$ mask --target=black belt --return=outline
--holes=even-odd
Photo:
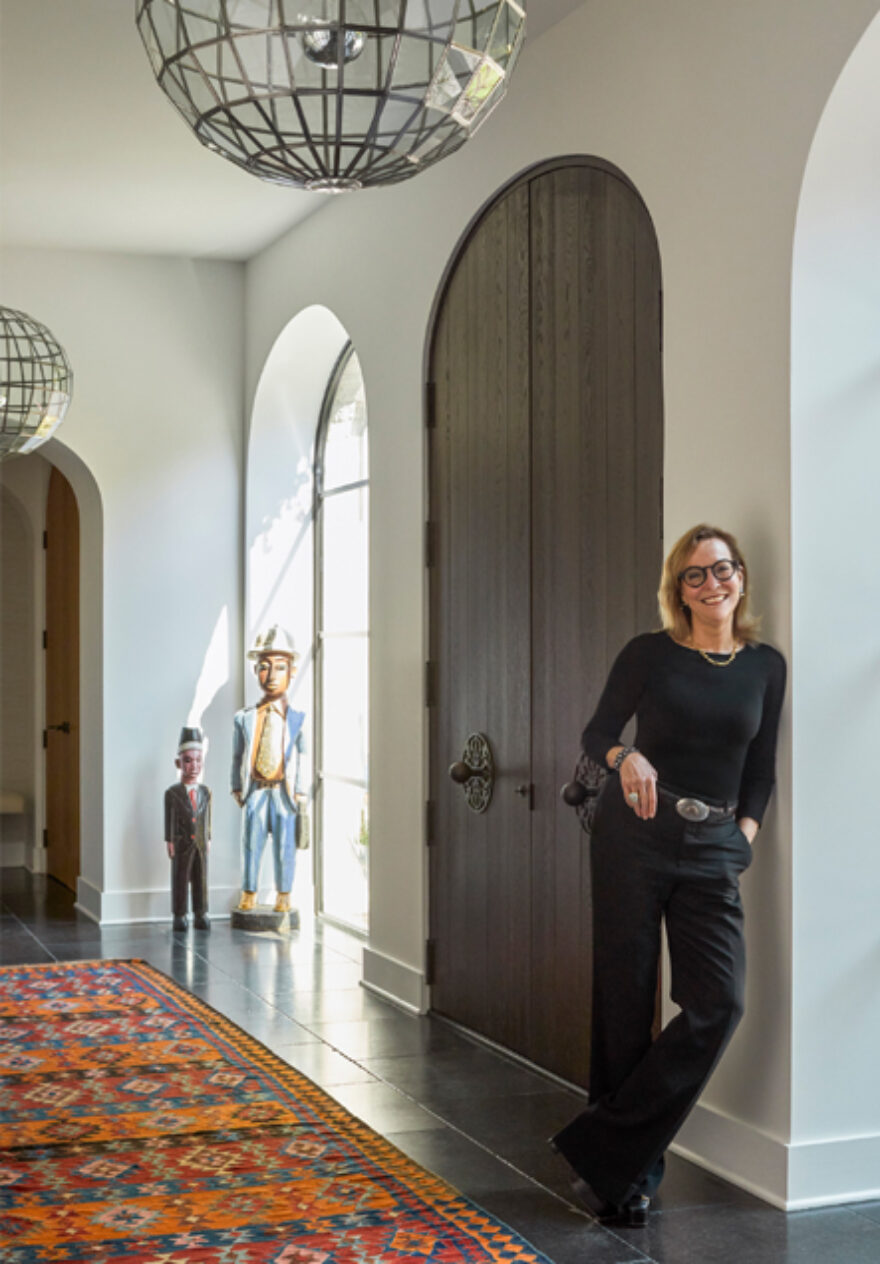
[[[688,821],[697,823],[702,822],[710,818],[717,820],[733,819],[735,812],[735,804],[712,805],[692,796],[682,796],[657,784],[656,789],[659,798],[671,803],[678,815]]]

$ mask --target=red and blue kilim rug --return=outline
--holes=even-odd
[[[105,962],[0,968],[0,1259],[6,1264],[116,1260],[134,1264],[263,1264],[537,1264],[545,1260],[515,1234],[407,1158],[248,1035],[144,962]]]

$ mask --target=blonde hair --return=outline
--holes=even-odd
[[[682,601],[680,576],[695,548],[704,540],[718,539],[727,545],[732,559],[740,565],[744,593],[734,611],[733,634],[737,642],[752,644],[757,641],[760,619],[749,612],[749,589],[747,569],[744,557],[736,539],[730,532],[702,522],[684,533],[671,549],[664,562],[658,594],[658,600],[663,628],[677,641],[685,642],[689,639],[692,629],[691,611]]]

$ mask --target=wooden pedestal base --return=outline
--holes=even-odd
[[[295,908],[287,912],[276,912],[271,905],[266,905],[257,905],[250,910],[233,909],[231,913],[231,927],[238,929],[254,932],[268,931],[297,930],[299,926],[299,913]]]

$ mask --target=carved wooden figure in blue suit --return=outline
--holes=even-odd
[[[239,909],[246,910],[255,908],[261,862],[268,836],[272,836],[277,913],[289,910],[296,851],[296,813],[304,808],[301,762],[305,747],[303,729],[305,714],[290,707],[286,696],[299,657],[288,634],[276,624],[258,638],[248,654],[262,687],[262,697],[257,705],[236,712],[234,723],[231,790],[242,811],[243,882]]]

